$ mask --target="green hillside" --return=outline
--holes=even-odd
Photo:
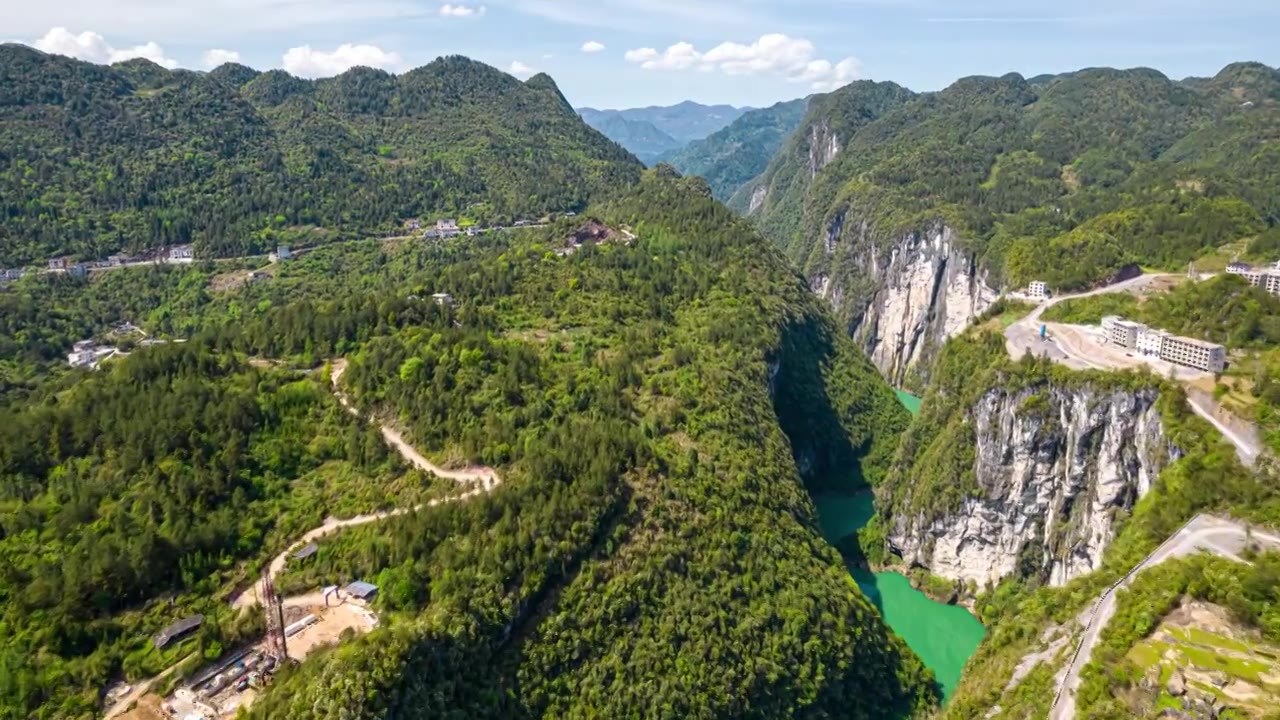
[[[279,267],[271,280],[223,293],[208,291],[213,266],[121,271],[87,279],[30,276],[13,288],[20,307],[58,307],[57,315],[27,311],[6,326],[6,343],[39,337],[52,346],[132,315],[155,333],[182,332],[191,340],[177,348],[141,349],[97,374],[52,370],[9,398],[0,439],[0,548],[17,561],[1,574],[0,718],[88,717],[99,705],[99,689],[120,672],[133,682],[194,651],[215,654],[258,629],[238,623],[220,599],[312,521],[412,503],[440,489],[389,460],[374,428],[340,410],[326,391],[327,374],[255,369],[243,357],[278,358],[284,366],[308,368],[340,354],[351,363],[342,381],[359,406],[401,424],[423,453],[495,465],[506,482],[491,493],[326,537],[310,575],[285,573],[283,587],[370,577],[380,585],[380,628],[283,673],[251,710],[254,717],[804,717],[903,718],[926,712],[938,699],[932,676],[885,624],[821,535],[808,489],[851,491],[880,483],[909,415],[763,237],[711,199],[705,182],[658,171],[586,213],[637,237],[557,255],[574,222],[445,245],[367,242],[328,247]],[[150,651],[149,634],[179,614],[194,610],[217,621],[167,656]],[[53,563],[50,548],[78,548],[82,561]],[[414,299],[434,292],[451,292],[456,308]],[[130,299],[149,295],[152,312],[139,317]]]
[[[1061,290],[1098,284],[1130,263],[1175,269],[1225,243],[1250,238],[1280,220],[1277,130],[1280,126],[1280,71],[1254,63],[1228,66],[1214,78],[1177,83],[1152,70],[1089,69],[1030,82],[1017,75],[964,78],[941,92],[912,95],[858,82],[812,102],[809,115],[763,174],[737,192],[731,204],[752,216],[810,277],[832,270],[850,290],[846,300],[854,306],[865,298],[864,288],[830,248],[845,243],[850,254],[888,245],[893,239],[941,220],[951,227],[994,282],[1017,286],[1038,278]],[[812,139],[835,137],[841,151],[823,168],[813,163]],[[827,239],[831,227],[839,237]]]
[[[771,107],[748,111],[728,126],[704,139],[692,142],[666,159],[683,174],[701,176],[708,181],[716,198],[726,201],[744,184],[764,171],[781,145],[799,126],[806,113],[808,98],[778,103]]]
[[[205,73],[166,70],[141,59],[106,67],[42,53],[22,45],[0,46],[0,264],[5,268],[63,254],[97,259],[119,250],[137,251],[166,244],[194,242],[199,254],[221,256],[264,251],[281,239],[304,243],[327,237],[392,231],[403,219],[447,215],[502,221],[582,208],[602,190],[634,182],[641,166],[624,150],[583,124],[546,75],[523,83],[495,69],[461,57],[446,57],[398,76],[359,67],[333,78],[307,82],[277,70],[259,74],[238,65]]]

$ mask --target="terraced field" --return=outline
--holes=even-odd
[[[1228,620],[1228,612],[1222,607],[1194,601],[1171,613],[1151,636],[1131,649],[1127,657],[1142,673],[1143,680],[1129,699],[1131,708],[1137,712],[1158,712],[1164,708],[1185,709],[1188,702],[1206,706],[1211,702],[1221,718],[1263,718],[1280,706],[1280,648],[1258,640],[1257,634],[1241,629]]]

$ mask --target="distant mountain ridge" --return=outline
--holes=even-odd
[[[199,255],[233,255],[267,251],[278,241],[304,241],[317,233],[359,234],[390,231],[406,218],[453,215],[500,220],[582,208],[600,192],[637,181],[641,167],[629,153],[582,122],[551,79],[541,73],[524,82],[491,66],[454,55],[398,75],[359,66],[330,79],[304,80],[279,70],[261,72],[232,63],[206,73],[166,69],[141,58],[106,67],[46,53],[19,44],[0,46],[0,197],[9,210],[0,214],[0,268],[26,264],[64,253],[87,259],[170,244],[195,243]]]
[[[651,122],[644,120],[631,119],[620,113],[585,111],[579,111],[585,122],[610,139],[627,149],[647,165],[651,165],[680,148],[685,144],[660,129]]]
[[[650,164],[691,142],[702,139],[726,127],[752,108],[723,105],[710,106],[691,101],[685,101],[672,106],[655,106],[617,110],[601,110],[588,107],[577,108],[577,112],[587,123]]]
[[[809,97],[775,104],[768,108],[750,110],[739,117],[729,125],[706,138],[692,142],[666,159],[683,174],[700,176],[707,180],[716,198],[726,202],[743,185],[763,172],[784,141],[799,127],[809,103]]]

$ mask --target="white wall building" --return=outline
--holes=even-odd
[[[1049,293],[1046,282],[1040,281],[1034,281],[1029,284],[1027,291],[1027,297],[1031,299],[1042,300],[1049,298]]]
[[[1136,349],[1144,355],[1157,357],[1161,354],[1165,338],[1171,335],[1166,331],[1147,327],[1145,327],[1138,332],[1136,343]]]
[[[192,246],[188,244],[175,246],[170,249],[169,258],[170,262],[192,262],[194,259],[194,251]]]
[[[1212,373],[1221,373],[1225,369],[1226,355],[1224,346],[1195,339],[1176,336],[1167,336],[1163,342],[1160,357],[1166,361]]]
[[[1147,329],[1142,324],[1113,317],[1104,318],[1104,327],[1108,332],[1108,339],[1114,345],[1127,348],[1136,348],[1139,331]]]

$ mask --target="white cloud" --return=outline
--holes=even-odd
[[[509,68],[510,73],[518,77],[527,77],[534,74],[535,70],[522,62],[517,60],[512,62]]]
[[[640,64],[645,70],[681,70],[690,68],[697,64],[701,61],[702,55],[689,42],[681,42],[667,48],[664,52],[660,53],[653,48],[644,48],[628,51],[624,56],[628,62]]]
[[[34,42],[34,47],[47,53],[63,55],[91,62],[102,64],[115,63],[134,58],[144,58],[169,69],[177,67],[177,61],[165,57],[163,49],[154,41],[129,48],[115,48],[109,45],[103,36],[97,33],[88,31],[75,35],[63,27],[56,27],[51,29],[43,36]]]
[[[598,53],[605,50],[605,45],[597,41],[592,40],[582,44],[581,51],[589,54]]]
[[[206,68],[212,69],[226,63],[237,63],[241,60],[239,52],[222,49],[210,49],[203,55],[202,62]]]
[[[459,17],[482,16],[488,11],[485,5],[471,6],[460,4],[445,4],[440,7],[439,14],[446,17]]]
[[[695,69],[706,72],[717,71],[730,75],[770,75],[781,76],[795,82],[808,83],[814,90],[826,92],[842,87],[859,76],[860,62],[852,56],[836,62],[816,57],[816,47],[808,40],[775,33],[762,36],[751,44],[725,42],[705,52],[698,51],[692,44],[685,42],[675,44],[660,52],[653,48],[640,48],[628,51],[624,56],[627,61],[638,65],[647,70],[678,70]]]
[[[344,44],[331,51],[316,50],[308,45],[289,49],[283,56],[282,63],[284,69],[295,75],[312,78],[337,75],[355,66],[363,66],[391,70],[396,69],[401,63],[401,58],[397,53],[384,50],[376,46]]]

